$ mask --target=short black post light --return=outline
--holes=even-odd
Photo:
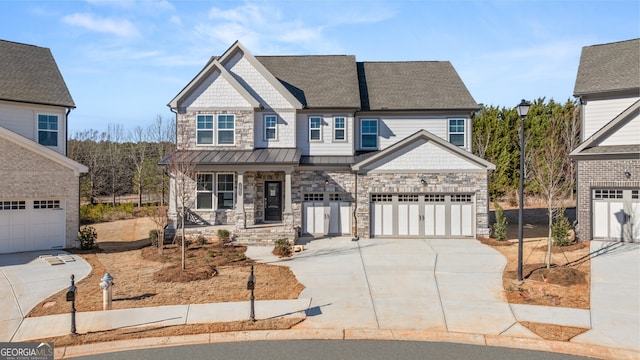
[[[77,289],[74,283],[74,276],[72,273],[71,278],[71,285],[68,290],[66,294],[66,300],[71,303],[71,335],[75,336],[77,335],[76,328],[76,322],[75,315],[76,311],[75,306],[75,302]]]
[[[252,322],[256,322],[255,318],[254,299],[255,279],[254,272],[254,267],[255,266],[251,265],[251,271],[247,284],[247,290],[251,290],[250,303],[250,319]]]
[[[517,271],[518,281],[523,281],[523,215],[524,193],[524,158],[525,150],[524,133],[525,129],[524,124],[526,118],[531,104],[522,99],[520,104],[518,104],[517,109],[518,114],[521,120],[520,133],[520,169],[519,192],[519,211],[518,234],[518,267]]]

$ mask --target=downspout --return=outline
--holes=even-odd
[[[359,240],[358,231],[358,221],[357,217],[358,199],[358,172],[356,171],[354,175],[355,176],[354,187],[354,202],[355,204],[353,212],[353,236],[352,241],[357,241]]]
[[[67,156],[68,138],[69,131],[68,120],[68,116],[72,109],[73,108],[68,107],[65,116],[65,136],[64,151],[64,155]]]

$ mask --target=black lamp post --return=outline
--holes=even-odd
[[[255,266],[251,265],[251,271],[247,284],[247,290],[251,290],[250,303],[250,321],[255,322],[254,298],[255,279],[254,272],[254,267]]]
[[[77,336],[76,327],[76,312],[75,305],[76,295],[77,289],[74,282],[74,276],[72,273],[71,278],[71,285],[68,290],[66,294],[66,300],[71,303],[71,336]]]
[[[518,269],[517,271],[518,281],[523,281],[523,215],[524,193],[524,155],[525,151],[524,132],[525,131],[524,122],[530,108],[530,104],[523,99],[519,105],[518,103],[517,110],[521,120],[520,135],[520,169],[519,192],[519,211],[518,234]]]

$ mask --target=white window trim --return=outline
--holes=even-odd
[[[216,206],[217,200],[215,197],[216,174],[212,172],[197,172],[196,175],[195,190],[196,194],[195,199],[195,210],[204,212],[205,211],[214,211]],[[212,181],[211,190],[198,190],[198,175],[212,175]],[[198,199],[198,193],[211,193],[211,198],[212,204],[211,208],[199,208]]]
[[[467,123],[468,123],[467,119],[463,118],[448,118],[447,121],[447,141],[453,145],[466,149],[467,147]],[[451,143],[451,137],[450,139],[451,134],[461,134],[458,132],[451,133],[450,128],[451,128],[450,124],[452,120],[461,120],[464,122],[462,136],[463,134],[463,144],[462,146]]]
[[[216,125],[216,115],[214,114],[197,114],[196,117],[196,140],[196,146],[211,146],[215,145],[216,138],[215,140],[216,133],[215,131]],[[198,118],[201,116],[211,116],[212,118],[212,128],[210,129],[199,129],[198,126]],[[198,140],[198,133],[202,131],[211,131],[212,135],[212,142],[210,143],[199,143]]]
[[[231,172],[219,172],[214,175],[215,180],[214,187],[214,196],[215,202],[213,208],[216,210],[231,210],[235,209],[236,203],[236,180],[235,173]],[[218,189],[218,175],[232,175],[232,180],[233,190],[226,190],[222,191]],[[233,204],[231,208],[218,208],[218,194],[221,192],[228,193],[232,193],[232,200]]]
[[[235,146],[235,136],[236,122],[236,118],[235,114],[217,114],[216,113],[214,126],[215,130],[215,137],[214,141],[217,146]],[[232,116],[233,118],[233,128],[231,129],[221,129],[218,127],[219,117],[221,116]],[[233,142],[230,144],[220,144],[219,141],[219,131],[232,132],[233,136]]]
[[[348,141],[347,136],[347,117],[345,116],[334,116],[333,119],[333,141],[336,142],[346,142]],[[344,123],[344,127],[342,128],[337,128],[336,125],[336,119],[340,119],[339,118],[343,119]],[[338,130],[343,130],[344,134],[344,138],[342,139],[337,139],[336,136],[336,131]]]
[[[323,120],[322,116],[309,116],[308,121],[308,141],[311,142],[322,142],[323,137],[322,130],[322,124]],[[319,132],[319,138],[317,139],[312,139],[311,136],[311,130],[312,132],[311,124],[311,120],[314,119],[318,119],[320,120],[319,127],[317,128],[313,128],[313,130],[318,130]]]
[[[40,143],[39,135],[40,131],[55,133],[56,135],[56,145],[46,145],[40,144],[44,146],[56,148],[60,146],[60,133],[61,129],[60,122],[60,118],[59,114],[47,113],[36,113],[36,141],[39,145]],[[56,116],[56,122],[57,130],[53,130],[45,129],[41,130],[39,126],[39,119],[40,115],[47,116]]]
[[[360,148],[363,149],[378,149],[379,147],[379,123],[380,125],[379,119],[375,118],[364,118],[360,119]],[[363,144],[363,137],[365,133],[363,133],[363,125],[364,121],[375,121],[376,123],[376,146],[374,147],[365,147]],[[367,136],[368,135],[372,135],[372,133],[366,133]]]
[[[274,114],[265,114],[263,120],[263,126],[264,128],[263,137],[265,141],[278,141],[278,116]],[[275,119],[275,124],[273,128],[275,131],[275,137],[272,139],[267,138],[267,130],[272,128],[268,127],[267,126],[267,118],[270,117],[274,117]]]

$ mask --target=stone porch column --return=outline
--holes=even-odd
[[[244,204],[244,180],[243,176],[245,171],[237,171],[237,190],[236,213],[236,229],[246,229],[246,224]]]
[[[290,169],[285,171],[285,192],[284,207],[284,211],[282,211],[286,214],[291,214],[292,212],[292,190],[291,175],[291,171]]]

